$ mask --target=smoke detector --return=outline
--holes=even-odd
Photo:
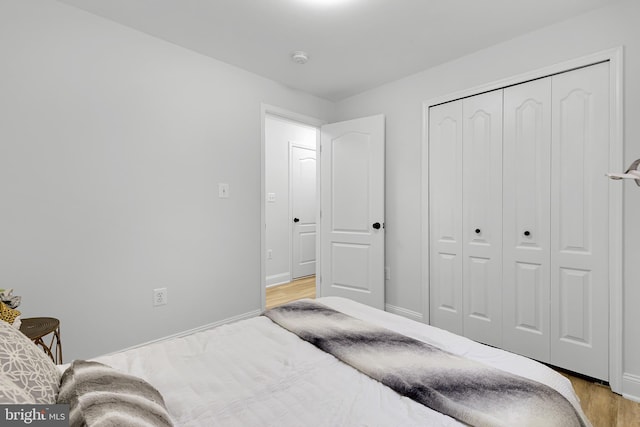
[[[291,59],[296,63],[301,65],[307,63],[307,62],[309,58],[307,53],[303,51],[293,51],[291,55]]]

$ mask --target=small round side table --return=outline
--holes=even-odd
[[[60,323],[58,319],[49,317],[38,317],[22,319],[20,331],[33,341],[36,345],[40,346],[55,364],[62,364],[62,347],[60,337]],[[49,345],[42,339],[51,334]]]

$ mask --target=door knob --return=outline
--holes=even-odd
[[[531,232],[530,234],[530,230],[529,232],[528,230],[523,232],[524,236],[528,236],[526,237],[530,236]]]
[[[297,223],[301,220],[298,218],[294,218],[293,221],[295,223]]]
[[[476,234],[480,234],[481,230],[478,228],[476,228],[475,231]]]
[[[377,222],[373,224],[372,227],[377,230],[381,228],[381,224],[378,222]]]

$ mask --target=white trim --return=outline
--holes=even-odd
[[[423,102],[422,165],[422,187],[421,196],[422,222],[422,266],[423,317],[425,322],[429,323],[429,205],[429,184],[428,169],[429,159],[428,146],[429,124],[428,110],[432,106],[525,82],[606,61],[610,63],[610,138],[609,171],[619,171],[623,169],[623,48],[618,47],[553,65],[451,94],[437,97]],[[609,382],[612,390],[617,393],[621,392],[623,385],[623,261],[623,190],[621,185],[610,183],[609,204],[609,284],[610,288],[609,351]]]
[[[385,311],[391,313],[405,317],[419,322],[423,322],[423,315],[418,312],[395,306],[389,304],[385,304]]]
[[[289,110],[263,103],[261,105],[263,116],[267,114],[269,115],[276,116],[282,119],[295,122],[301,124],[316,128],[318,128],[327,123],[326,121],[294,112]]]
[[[601,62],[612,61],[622,57],[622,47],[617,47],[578,58],[573,59],[539,69],[471,88],[462,90],[451,94],[435,97],[423,102],[423,106],[432,106],[458,99],[464,98],[522,83],[583,67],[595,64]],[[618,75],[617,71],[611,75]]]
[[[316,135],[316,269],[315,273],[316,277],[316,297],[322,297],[321,255],[321,223],[322,219],[321,192],[321,158],[322,149],[321,144],[322,126],[319,126]]]
[[[622,388],[624,392],[622,394],[624,398],[640,403],[640,376],[635,375],[626,373],[622,377],[623,386]]]
[[[429,110],[430,104],[423,102],[422,117],[422,130],[421,157],[421,219],[420,223],[422,240],[421,245],[421,262],[422,300],[422,317],[424,323],[430,324],[430,285],[429,281],[430,273],[430,246],[429,241],[430,237],[429,232],[430,227],[429,214],[429,172],[428,168],[429,162],[429,151],[428,147],[429,137]]]
[[[291,282],[292,281],[292,277],[290,272],[284,272],[286,273],[282,273],[269,276],[266,277],[266,286],[267,288],[278,285]]]
[[[623,388],[623,326],[624,322],[623,285],[623,258],[624,254],[623,245],[623,214],[624,208],[623,185],[613,185],[621,183],[609,180],[609,284],[610,288],[609,303],[609,381],[611,389],[619,394]],[[623,116],[623,47],[609,51],[610,73],[610,138],[609,171],[622,171],[624,167]]]
[[[283,119],[292,121],[309,126],[314,127],[318,129],[316,141],[316,150],[319,151],[320,131],[320,127],[327,122],[313,117],[307,116],[265,103],[261,103],[261,161],[260,165],[261,173],[261,211],[260,228],[261,232],[260,255],[260,280],[259,280],[261,304],[261,310],[265,311],[266,305],[266,208],[265,151],[266,146],[265,135],[265,120],[267,115],[276,116]],[[316,272],[318,272],[320,261],[318,252],[316,255]],[[316,281],[316,292],[319,293],[319,288],[318,281]],[[320,205],[318,201],[318,217],[319,219]],[[317,238],[317,247],[321,244]],[[319,161],[317,161],[317,167],[319,171]],[[317,196],[319,199],[319,186]]]
[[[288,261],[291,281],[293,279],[293,259],[294,255],[293,250],[293,218],[292,181],[292,150],[294,146],[301,147],[302,145],[288,140],[288,159],[287,163],[288,167],[287,173],[288,191],[288,225],[289,223],[288,232],[288,240],[289,252]]]
[[[255,310],[253,311],[238,315],[215,322],[200,326],[195,328],[180,332],[156,339],[141,343],[119,350],[109,353],[103,356],[108,356],[127,351],[146,346],[152,344],[186,336],[214,328],[221,325],[235,322],[255,317],[261,315],[263,311],[259,310]]]

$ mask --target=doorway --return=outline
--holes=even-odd
[[[264,246],[264,287],[269,289],[269,299],[273,298],[276,287],[286,290],[286,298],[297,295],[308,296],[310,283],[315,296],[317,189],[316,147],[319,136],[319,127],[266,111],[263,128],[264,134],[264,220],[265,225]]]
[[[292,123],[301,128],[312,129],[315,136],[316,158],[316,196],[315,217],[317,226],[315,240],[315,281],[316,295],[345,297],[384,310],[384,169],[385,117],[381,114],[328,124],[319,120],[263,104],[262,109],[262,158],[261,249],[261,303],[264,310],[267,287],[290,282],[292,275],[292,256],[290,252],[278,273],[273,261],[277,254],[271,237],[275,235],[282,239],[283,234],[275,233],[275,225],[267,220],[267,213],[279,199],[278,193],[272,191],[267,172],[275,162],[281,161],[283,157],[272,157],[269,149],[271,136],[270,123]],[[294,219],[302,220],[290,210],[285,222],[279,222],[281,228],[289,231],[289,239],[284,238],[286,242],[292,242]],[[281,270],[285,262],[289,269]],[[288,142],[292,138],[280,138]]]

